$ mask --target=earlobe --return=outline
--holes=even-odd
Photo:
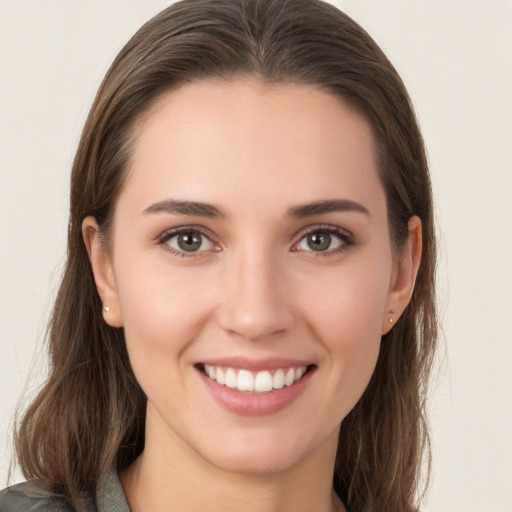
[[[421,221],[417,216],[413,216],[409,219],[408,228],[408,237],[402,248],[396,271],[393,277],[388,298],[387,305],[382,324],[382,335],[387,334],[391,329],[405,309],[411,299],[413,292],[421,260],[422,246],[422,228]]]
[[[106,323],[113,327],[122,327],[123,325],[119,304],[115,279],[112,266],[111,257],[106,248],[102,246],[99,226],[93,216],[87,216],[82,223],[82,234],[90,262],[99,296],[103,305],[103,316]]]

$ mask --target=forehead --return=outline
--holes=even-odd
[[[170,197],[199,200],[223,204],[243,195],[246,208],[267,209],[279,203],[284,206],[319,199],[339,198],[349,194],[349,199],[370,202],[380,195],[383,199],[383,191],[378,178],[373,135],[369,123],[339,97],[312,86],[289,84],[267,85],[255,79],[239,79],[230,81],[207,81],[190,84],[161,96],[139,122],[134,130],[135,142],[124,191],[121,196],[128,194],[132,202],[142,203]]]

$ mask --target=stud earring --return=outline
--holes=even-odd
[[[393,310],[392,308],[389,312],[390,314],[394,314],[395,312],[394,308]],[[393,323],[393,318],[389,318],[389,323]]]
[[[110,311],[110,307],[106,306],[103,307],[104,312],[108,313]]]

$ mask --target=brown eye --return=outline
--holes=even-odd
[[[331,235],[327,233],[314,233],[307,236],[307,244],[311,250],[316,251],[324,251],[330,248],[331,242]]]
[[[177,252],[190,253],[211,250],[215,245],[204,235],[201,232],[194,230],[189,231],[183,231],[169,237],[165,243],[171,248]]]
[[[296,246],[294,250],[298,251],[331,254],[336,252],[336,249],[342,249],[353,244],[353,240],[350,234],[340,228],[332,227],[314,230],[304,235]]]
[[[193,233],[184,233],[177,236],[177,242],[180,249],[189,252],[191,252],[199,250],[202,244],[202,235]]]

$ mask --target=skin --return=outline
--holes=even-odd
[[[388,331],[410,301],[421,253],[421,223],[414,216],[409,223],[409,237],[400,254],[392,254],[387,223],[386,198],[377,173],[372,131],[365,119],[336,97],[311,86],[262,84],[257,79],[238,79],[226,82],[206,81],[188,85],[162,96],[136,126],[134,153],[128,169],[128,177],[115,208],[113,228],[107,248],[101,245],[96,221],[90,216],[82,224],[99,294],[110,310],[104,313],[107,324],[124,327],[132,368],[148,398],[146,444],[143,454],[120,477],[133,511],[243,510],[248,512],[345,510],[331,489],[339,425],[365,390],[376,364],[382,335]],[[227,411],[207,392],[196,364],[209,358],[240,356],[255,359],[278,356],[302,359],[317,365],[302,393],[291,405],[272,415],[248,416]],[[152,205],[170,199],[208,203],[222,209],[224,216],[218,218],[165,212],[145,213]],[[199,251],[176,255],[177,237],[162,242],[162,233],[183,226],[200,227],[207,235]],[[332,211],[300,217],[288,215],[291,209],[311,202],[340,199],[352,201],[367,210]],[[325,226],[342,229],[348,237],[331,234],[331,246],[320,252],[311,249],[306,234],[325,231]]]

